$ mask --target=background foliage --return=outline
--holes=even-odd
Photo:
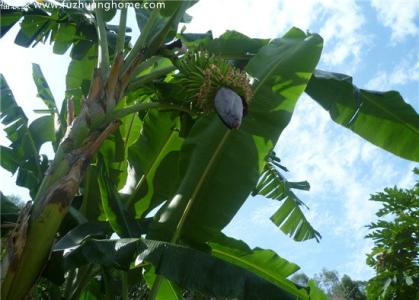
[[[380,202],[383,206],[376,214],[379,220],[368,225],[370,233],[366,236],[374,241],[374,247],[368,256],[367,263],[376,270],[376,276],[369,280],[367,288],[368,292],[368,299],[398,299],[417,298],[419,295],[419,239],[418,235],[419,229],[418,219],[419,217],[419,183],[410,189],[387,188],[382,192],[372,195],[370,200]],[[414,169],[415,174],[419,176],[419,169]]]

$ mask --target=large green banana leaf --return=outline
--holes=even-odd
[[[228,130],[215,115],[209,115],[197,121],[183,145],[180,160],[182,182],[174,198],[161,208],[152,227],[151,238],[171,240],[181,217],[183,220],[182,237],[204,242],[210,238],[210,232],[218,232],[228,224],[256,185],[265,163],[265,158],[275,145],[280,134],[290,120],[296,101],[303,91],[318,61],[322,47],[322,39],[317,35],[307,35],[294,27],[283,38],[275,40],[260,50],[256,56],[249,61],[246,70],[254,79],[254,96],[247,115],[240,130]],[[187,204],[188,210],[185,215]]]

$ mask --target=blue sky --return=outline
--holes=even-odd
[[[331,121],[328,114],[307,96],[302,95],[291,122],[282,135],[276,148],[276,152],[290,172],[286,174],[289,180],[308,180],[311,185],[311,191],[299,193],[300,197],[311,208],[306,214],[311,223],[324,236],[319,244],[314,241],[296,242],[286,236],[268,219],[281,204],[261,197],[250,198],[233,221],[225,230],[228,235],[245,240],[249,245],[273,249],[281,256],[298,264],[305,273],[312,275],[324,268],[333,269],[357,279],[368,279],[374,272],[365,265],[365,254],[373,244],[363,238],[366,233],[365,226],[373,220],[377,205],[368,200],[370,194],[380,191],[387,186],[411,187],[415,180],[411,172],[415,164],[383,151]],[[419,112],[419,0],[406,1],[379,0],[365,1],[337,0],[321,0],[245,1],[241,0],[217,1],[203,0],[188,11],[195,18],[187,27],[188,32],[205,32],[211,29],[216,37],[226,30],[233,29],[253,37],[279,37],[292,26],[321,34],[326,41],[319,68],[353,75],[355,84],[363,88],[381,90],[399,90],[406,101]],[[32,82],[31,62],[39,63],[57,100],[61,102],[64,96],[66,68],[69,62],[67,55],[54,55],[49,45],[39,45],[33,49],[27,49],[14,45],[13,41],[18,28],[14,27],[0,42],[3,57],[0,61],[0,72],[4,74],[18,101],[30,118],[37,117],[31,110],[43,107],[42,101],[36,98],[36,88]],[[0,168],[0,190],[7,194],[18,194],[24,199],[29,198],[26,190],[15,186],[14,180],[9,173]],[[7,145],[7,141],[1,131],[0,144]],[[49,153],[47,144],[42,151]]]

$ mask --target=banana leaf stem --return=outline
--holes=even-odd
[[[157,297],[158,292],[160,288],[163,278],[163,276],[161,275],[157,275],[154,282],[148,299],[151,300],[155,300]]]
[[[123,52],[125,40],[125,35],[127,19],[127,9],[124,5],[124,8],[121,9],[121,12],[119,26],[118,32],[116,45],[116,49],[115,53],[118,53]],[[122,0],[123,3],[126,0]]]
[[[176,68],[175,66],[170,66],[168,67],[162,68],[151,73],[137,78],[135,80],[131,81],[127,88],[128,93],[129,92],[135,90],[147,83],[153,80],[161,77],[177,69]]]
[[[123,271],[121,271],[122,290],[122,300],[128,300],[128,279],[127,272]]]
[[[69,271],[67,276],[65,286],[63,296],[64,294],[64,299],[69,299],[70,295],[72,291],[73,282],[75,277],[76,273],[75,269],[73,269]]]
[[[151,14],[146,23],[140,35],[126,59],[124,65],[122,69],[122,73],[123,73],[129,69],[132,63],[139,53],[141,51],[144,49],[147,38],[151,31],[153,27],[154,26],[159,14],[159,10],[155,9]]]
[[[149,102],[145,103],[140,103],[129,106],[125,108],[116,110],[113,114],[113,119],[119,119],[133,113],[149,109],[156,108],[154,109],[174,110],[186,112],[190,114],[193,114],[193,112],[187,108],[172,104],[155,102]]]
[[[108,46],[107,35],[105,27],[105,23],[103,17],[103,9],[98,7],[97,6],[95,10],[96,18],[96,24],[98,36],[98,41],[100,50],[99,53],[98,62],[99,66],[104,72],[104,74],[108,74],[110,61],[109,56]]]
[[[81,267],[79,270],[79,274],[76,275],[78,275],[75,283],[76,287],[71,296],[70,300],[75,300],[79,299],[82,292],[89,282],[94,273],[94,266],[93,264],[89,264],[89,265]]]

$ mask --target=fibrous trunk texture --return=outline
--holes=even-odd
[[[124,61],[122,53],[117,55],[108,74],[103,74],[102,69],[96,69],[92,79],[89,94],[83,102],[80,113],[74,118],[74,110],[69,109],[68,118],[72,122],[58,148],[54,159],[47,171],[32,205],[28,204],[22,211],[18,224],[8,240],[7,253],[2,263],[2,269],[1,298],[11,300],[24,298],[30,290],[40,275],[50,253],[53,243],[62,220],[66,214],[74,197],[78,191],[82,179],[91,159],[100,147],[103,141],[119,127],[119,121],[114,119],[113,114],[116,103],[122,97],[130,79],[139,64],[144,59],[141,52],[129,66],[124,66],[127,71],[122,72]]]

